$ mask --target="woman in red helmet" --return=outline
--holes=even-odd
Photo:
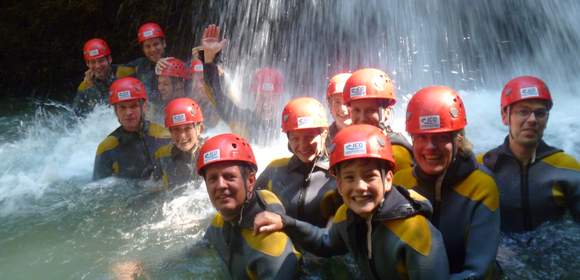
[[[111,51],[107,43],[103,39],[95,38],[86,42],[83,48],[83,54],[84,60],[88,69],[85,73],[84,79],[78,87],[76,95],[73,102],[73,109],[78,115],[82,115],[91,111],[97,103],[106,104],[109,93],[109,88],[114,81],[119,78],[134,75],[134,69],[123,65],[116,65],[112,63]]]
[[[257,233],[283,228],[296,244],[317,255],[326,257],[343,254],[350,252],[365,279],[449,279],[447,258],[441,234],[427,219],[431,212],[431,206],[425,198],[412,191],[393,185],[394,160],[389,139],[379,128],[369,125],[353,125],[340,130],[331,143],[333,147],[330,156],[330,169],[336,176],[337,188],[345,202],[336,213],[329,228],[320,228],[286,215],[264,212],[255,217],[254,228]]]
[[[451,279],[481,279],[492,277],[495,271],[495,260],[499,239],[499,231],[500,218],[498,189],[494,180],[489,174],[480,169],[471,150],[471,146],[465,136],[464,129],[467,123],[465,107],[460,97],[453,89],[443,86],[431,86],[419,90],[411,99],[407,107],[406,120],[406,130],[412,136],[413,152],[416,164],[413,168],[403,169],[395,174],[394,183],[416,191],[428,199],[433,206],[433,214],[430,220],[443,236],[448,257]]]
[[[195,163],[202,141],[203,123],[204,119],[200,108],[196,102],[188,98],[178,98],[169,102],[165,109],[165,126],[169,131],[171,135],[172,143],[164,146],[156,151],[155,157],[160,163],[163,181],[165,186],[174,187],[200,179],[195,174],[196,167]]]
[[[348,79],[353,74],[349,73],[341,73],[336,75],[331,78],[327,87],[326,95],[326,99],[332,116],[334,121],[329,128],[329,143],[338,132],[345,127],[352,124],[348,107],[344,102],[343,96],[343,92],[345,84]]]
[[[328,134],[328,127],[325,108],[316,99],[309,97],[301,97],[292,100],[285,106],[282,115],[282,130],[287,136],[289,149],[293,156],[272,161],[260,175],[257,184],[257,189],[268,189],[275,193],[281,200],[289,216],[305,221],[320,227],[325,227],[342,202],[336,193],[335,180],[329,175],[328,164],[328,157],[326,147],[326,138]]]

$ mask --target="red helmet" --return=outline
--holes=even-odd
[[[189,79],[189,73],[187,68],[184,62],[176,58],[168,58],[166,61],[168,65],[168,66],[163,69],[159,74],[159,76],[175,77],[185,79]]]
[[[331,78],[327,87],[326,96],[328,98],[329,98],[334,94],[343,94],[343,90],[346,82],[350,76],[353,74],[349,73],[341,73],[336,75]]]
[[[146,23],[140,26],[138,30],[138,41],[140,44],[144,42],[146,40],[154,38],[164,38],[165,36],[163,31],[161,27],[156,23],[150,22],[151,23]]]
[[[130,77],[125,77],[114,81],[110,87],[109,97],[109,101],[111,105],[113,105],[122,102],[136,100],[147,100],[147,94],[144,86],[142,82],[136,78]]]
[[[287,133],[291,131],[313,128],[327,128],[328,126],[326,115],[326,112],[322,104],[316,99],[309,97],[300,97],[292,100],[284,107],[282,114],[282,128],[283,132]]]
[[[87,41],[84,45],[83,50],[83,54],[85,61],[96,59],[104,57],[109,56],[111,53],[110,49],[107,43],[103,40],[98,38],[94,38]]]
[[[532,100],[530,99],[544,100],[548,102],[548,109],[551,109],[553,102],[547,85],[539,78],[531,76],[520,76],[509,81],[504,87],[501,94],[501,111],[505,110],[506,107],[523,100]]]
[[[371,125],[363,124],[352,125],[342,129],[336,135],[332,141],[332,148],[330,154],[330,170],[332,171],[337,164],[347,160],[363,158],[373,158],[385,161],[392,170],[395,166],[395,161],[393,157],[391,143],[389,139],[380,128]]]
[[[165,108],[165,127],[169,128],[185,124],[193,124],[203,122],[203,117],[202,112],[198,104],[193,100],[189,98],[184,98],[175,99],[169,102]]]
[[[350,105],[350,102],[354,100],[371,99],[386,100],[389,106],[395,104],[396,98],[392,81],[386,73],[378,69],[370,68],[356,70],[346,82],[344,87],[343,96],[344,103]]]
[[[203,73],[203,63],[202,61],[198,59],[195,59],[191,61],[190,72],[193,74],[199,73]]]
[[[204,168],[211,164],[222,162],[235,161],[247,163],[257,169],[257,165],[255,157],[250,145],[243,137],[230,133],[226,133],[215,136],[206,140],[202,146],[197,161],[197,172],[200,176]]]
[[[278,70],[271,68],[260,68],[254,75],[252,79],[251,86],[251,90],[253,93],[264,94],[279,94],[283,93],[284,89],[283,90],[284,79],[283,75]]]
[[[465,107],[460,97],[455,90],[445,86],[429,86],[418,91],[411,99],[407,107],[406,120],[406,129],[409,134],[414,134],[433,133],[458,131],[464,128],[467,123]]]

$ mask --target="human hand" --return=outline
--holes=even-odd
[[[212,24],[204,29],[201,48],[202,46],[204,53],[204,63],[212,63],[216,55],[225,47],[228,40],[224,39],[220,41],[219,40],[221,30],[220,27],[214,24]]]
[[[283,229],[284,225],[281,216],[275,213],[264,211],[256,215],[254,219],[254,235],[262,233],[268,233],[278,231]]]
[[[157,61],[155,68],[155,73],[156,75],[160,75],[164,69],[166,69],[169,65],[168,59],[173,59],[173,57],[165,57],[167,58],[162,58]]]
[[[91,69],[88,69],[85,73],[84,77],[83,82],[87,87],[92,87],[93,85],[93,79],[95,75]]]

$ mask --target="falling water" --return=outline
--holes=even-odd
[[[238,89],[238,99],[248,103],[242,105],[251,109],[252,97],[244,96],[249,74],[262,65],[279,68],[286,77],[286,99],[304,94],[322,99],[327,79],[335,73],[365,67],[383,68],[396,82],[398,100],[393,123],[395,130],[402,131],[405,105],[414,91],[429,84],[446,84],[459,89],[467,106],[469,123],[467,133],[480,153],[500,143],[507,132],[499,117],[499,92],[504,82],[517,75],[530,74],[542,77],[551,88],[556,103],[544,139],[580,159],[580,129],[575,106],[580,103],[579,80],[580,3],[573,0],[549,1],[469,1],[451,0],[375,1],[255,0],[231,1],[215,0],[209,6],[230,42],[222,55],[228,77]],[[91,182],[94,153],[99,142],[118,125],[111,108],[98,107],[84,119],[75,119],[67,106],[54,102],[18,101],[14,106],[0,105],[0,171],[0,279],[110,279],[113,265],[137,259],[152,279],[225,278],[225,271],[214,252],[205,248],[200,240],[213,212],[203,186],[186,186],[178,192],[152,196],[147,190],[150,183],[113,179]],[[513,279],[577,279],[580,271],[575,257],[580,253],[578,226],[569,220],[544,227],[533,233],[506,237],[502,243],[500,258],[507,275]],[[255,147],[261,169],[274,157],[288,154],[282,137],[266,147]],[[224,125],[205,134],[210,135],[227,130]]]

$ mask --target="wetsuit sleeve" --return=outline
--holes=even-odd
[[[208,64],[204,64],[204,79],[206,84],[209,88],[206,93],[210,100],[214,101],[215,108],[222,119],[230,124],[239,122],[242,117],[253,119],[257,119],[257,117],[253,111],[240,108],[225,94],[224,83],[220,77],[218,68],[215,63],[210,63]]]
[[[95,157],[94,167],[93,172],[93,180],[98,180],[104,178],[109,177],[113,175],[113,165],[111,160],[107,155],[106,153],[101,154],[97,154]]]
[[[284,217],[285,226],[284,231],[301,247],[314,254],[321,257],[328,257],[346,254],[348,250],[346,243],[341,234],[341,231],[346,232],[346,222],[344,221],[336,222],[336,216],[329,228],[320,228],[305,222],[293,218],[288,216]]]
[[[475,279],[484,279],[487,274],[492,272],[495,267],[495,260],[499,243],[500,233],[500,223],[499,196],[495,183],[489,180],[488,184],[493,184],[492,188],[486,189],[494,189],[497,191],[488,193],[487,196],[480,201],[471,216],[471,225],[467,234],[465,258],[463,269],[461,272],[451,275],[450,279],[466,279],[475,277]]]
[[[73,110],[77,116],[81,116],[86,114],[91,110],[90,104],[90,100],[89,96],[96,96],[99,94],[94,87],[90,87],[85,84],[87,83],[81,82],[78,88],[74,99],[72,105]]]
[[[443,239],[440,233],[437,229],[430,225],[431,229],[431,246],[428,254],[424,254],[406,245],[407,248],[405,256],[405,263],[408,270],[409,279],[440,279],[442,280],[449,279],[449,268],[448,259]]]
[[[250,266],[255,266],[256,279],[276,279],[282,280],[286,279],[290,280],[292,279],[296,279],[299,261],[298,256],[293,252],[289,252],[280,256],[271,256],[263,254],[253,262]]]
[[[578,164],[578,168],[572,175],[570,179],[566,184],[566,189],[565,187],[566,195],[565,193],[567,206],[575,222],[580,223],[580,164]]]

